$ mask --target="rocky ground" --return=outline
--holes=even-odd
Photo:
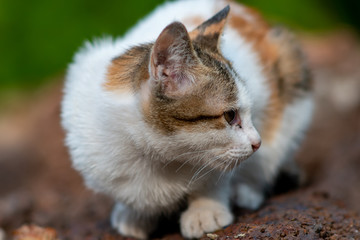
[[[213,234],[204,235],[203,239],[360,239],[360,60],[360,46],[352,35],[347,32],[339,32],[327,36],[319,37],[303,36],[303,41],[315,79],[315,91],[316,107],[314,120],[306,140],[296,158],[304,170],[307,179],[302,187],[271,197],[262,208],[254,212],[236,209],[237,222],[226,228]],[[94,194],[83,186],[82,179],[71,167],[66,149],[63,146],[63,133],[59,124],[59,102],[61,98],[61,86],[50,86],[28,102],[0,117],[0,240],[7,239],[102,239],[106,240],[124,239],[111,230],[108,219],[112,201],[106,197]],[[157,239],[182,239],[178,232],[177,220],[168,221],[164,220],[152,238]]]

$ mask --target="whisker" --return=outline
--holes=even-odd
[[[212,168],[210,170],[203,174],[199,177],[194,180],[194,182],[200,179],[216,169],[224,163],[222,162],[219,163],[219,164]]]
[[[202,156],[202,157],[198,159],[198,161],[193,165],[192,172],[195,168],[195,167],[199,165],[200,164],[201,164],[202,160],[207,156],[205,155]],[[200,165],[201,166],[199,168],[203,166],[204,165]]]
[[[219,176],[217,181],[216,184],[220,181],[221,177],[224,176],[228,168],[231,164],[231,162],[228,162],[227,166],[224,168]]]
[[[199,156],[192,156],[192,157],[185,161],[175,172],[177,172],[184,166],[195,158]],[[199,158],[197,162],[198,162],[206,156],[204,154],[203,156]]]
[[[162,167],[163,169],[169,165],[171,163],[175,161],[181,157],[191,154],[193,154],[205,152],[209,151],[211,150],[200,150],[196,151],[186,152],[179,155],[172,159],[168,162]]]
[[[233,176],[237,168],[238,167],[234,167],[231,171],[230,174],[230,178],[233,178]],[[236,158],[235,166],[237,166],[239,158]]]
[[[205,168],[206,167],[210,165],[212,163],[223,157],[223,155],[221,155],[213,159],[207,164],[199,171],[198,172],[198,173],[193,176],[194,180],[192,181],[194,182],[198,180],[206,175],[212,171],[216,169],[224,163],[222,162],[221,162],[217,165],[216,166],[211,168],[210,170],[203,174],[199,177],[197,177]]]
[[[198,175],[199,173],[207,167],[213,162],[214,162],[220,158],[220,156],[216,156],[218,157],[214,157],[214,158],[209,160],[208,163],[207,163],[197,170],[194,174],[194,176]]]
[[[201,167],[195,172],[193,176],[190,180],[188,185],[191,185],[195,180],[196,182],[196,177],[207,167],[212,163],[218,160],[221,156],[217,156],[217,157],[212,158],[214,159],[209,160],[209,162],[203,166],[199,166]]]

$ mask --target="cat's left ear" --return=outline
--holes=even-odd
[[[157,86],[160,86],[161,93],[171,98],[181,97],[190,91],[195,81],[194,72],[198,61],[196,56],[188,33],[184,25],[179,22],[174,22],[166,27],[161,33],[154,44],[151,54],[150,61],[150,74]]]
[[[214,50],[218,50],[220,46],[220,37],[224,29],[228,15],[230,10],[230,6],[228,5],[223,9],[189,33],[191,40],[201,42],[202,45],[206,45]]]

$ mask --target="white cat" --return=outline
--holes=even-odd
[[[186,199],[189,207],[181,216],[180,222],[182,235],[188,238],[201,237],[204,233],[211,232],[230,224],[234,220],[230,208],[230,199],[239,206],[257,209],[264,200],[264,187],[272,183],[278,172],[296,147],[311,119],[312,103],[309,78],[302,54],[293,36],[285,30],[269,27],[255,11],[231,1],[205,0],[167,2],[159,7],[122,38],[116,40],[104,39],[85,46],[75,57],[68,71],[62,107],[62,122],[67,134],[66,143],[70,150],[74,167],[82,174],[88,187],[112,197],[116,202],[111,218],[112,224],[121,234],[143,239],[153,230],[160,215],[176,211],[180,201]]]

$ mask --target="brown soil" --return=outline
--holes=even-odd
[[[314,120],[306,141],[297,157],[299,163],[303,168],[308,180],[301,188],[279,195],[271,197],[259,211],[251,212],[237,209],[237,221],[226,229],[204,236],[203,239],[360,239],[360,173],[360,48],[353,36],[345,31],[321,38],[303,37],[304,45],[309,57],[315,79],[315,96],[317,104]],[[19,239],[23,231],[29,231],[34,228],[29,227],[18,229],[25,224],[33,224],[48,228],[41,232],[31,233],[39,239],[48,234],[54,234],[52,227],[57,233],[59,239],[124,239],[111,230],[108,219],[113,202],[104,196],[96,195],[84,187],[81,177],[71,168],[68,154],[63,144],[64,135],[59,124],[59,104],[61,97],[61,86],[50,87],[20,110],[0,116],[0,239],[3,230],[9,238]],[[155,237],[162,239],[182,239],[178,232],[176,221],[161,223]]]

